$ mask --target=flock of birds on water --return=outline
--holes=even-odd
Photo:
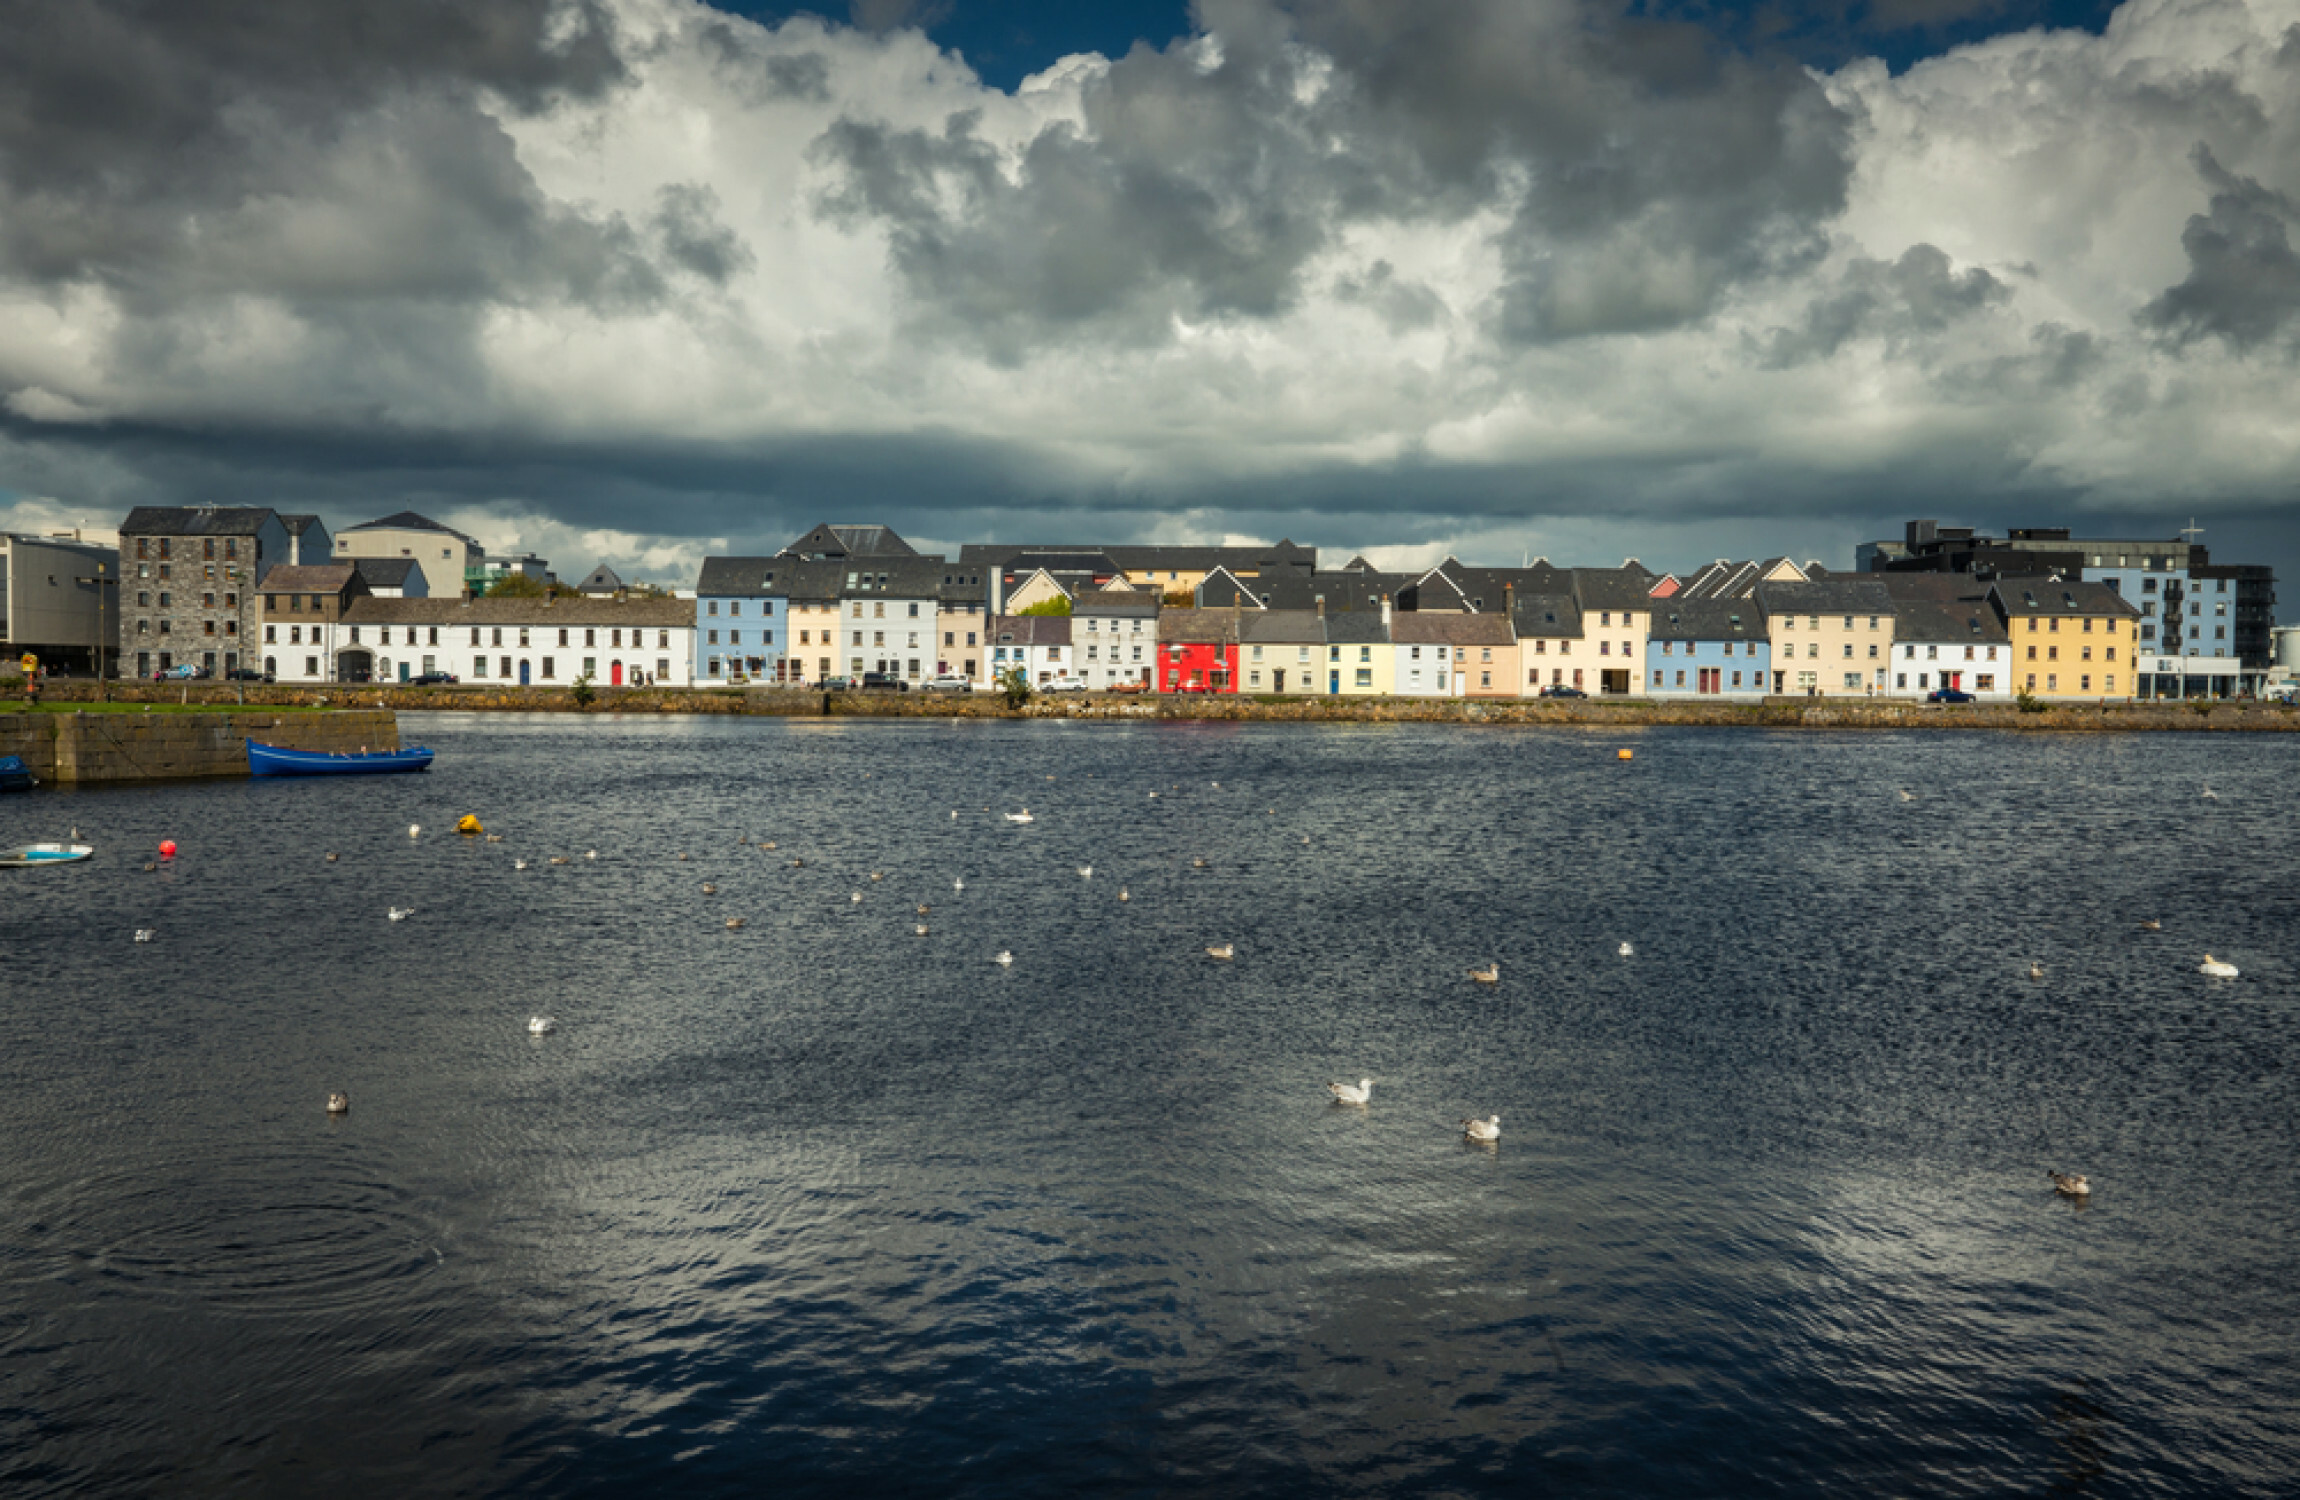
[[[1354,1084],[1330,1080],[1326,1086],[1336,1105],[1361,1107],[1369,1105],[1376,1080],[1366,1076]],[[1495,1114],[1482,1118],[1464,1118],[1460,1123],[1465,1141],[1491,1145],[1500,1139],[1500,1116]],[[2046,1170],[2056,1194],[2079,1201],[2089,1199],[2090,1185],[2085,1174]],[[2240,976],[2236,965],[2217,959],[2208,951],[2196,971],[2213,978],[2234,979]],[[1472,982],[1492,986],[1501,982],[1498,960],[1465,971]],[[553,1033],[558,1025],[553,1017],[536,1015],[529,1019],[528,1034],[539,1038]],[[1215,961],[1231,961],[1237,952],[1234,941],[1204,947],[1205,954]],[[350,1106],[347,1092],[330,1092],[326,1107],[330,1116],[347,1114]],[[1036,818],[1026,807],[1001,815],[1006,823],[1017,825],[1035,824]],[[414,915],[414,908],[389,907],[386,919],[396,924]],[[991,961],[1002,967],[1011,967],[1015,961],[1011,950],[1001,949]],[[134,934],[135,943],[152,943],[158,934],[152,929],[137,929]],[[1634,944],[1625,940],[1618,943],[1617,956],[1627,959],[1635,956]],[[2142,931],[2161,932],[2163,923],[2149,918],[2137,924]],[[728,917],[724,924],[728,931],[742,930],[746,921],[740,917]],[[2027,977],[2041,981],[2046,977],[2042,965],[2032,962]],[[1092,880],[1092,864],[1074,867],[1079,878]],[[2216,791],[2207,783],[2201,791],[2203,800],[2219,801]],[[514,870],[527,871],[533,863],[525,857],[514,859]],[[411,840],[421,839],[421,824],[410,824],[406,833]],[[570,857],[553,855],[547,863],[556,867],[572,863]],[[1917,795],[1903,788],[1897,795],[1902,803],[1916,802]],[[928,937],[931,928],[923,922],[914,925],[915,936]],[[860,890],[850,893],[850,905],[860,905],[866,899]],[[774,853],[778,846],[771,840],[758,843],[760,850]],[[716,884],[705,881],[701,889],[705,895],[717,895]],[[1123,903],[1131,900],[1128,888],[1122,885],[1116,898]],[[962,876],[953,879],[953,891],[963,892],[966,887]],[[480,834],[487,843],[502,843],[502,835]],[[931,907],[921,902],[915,910],[920,917],[928,916]],[[1203,856],[1192,859],[1194,869],[1208,868]],[[868,879],[875,883],[883,881],[883,871],[872,871]],[[600,858],[595,848],[581,856],[588,862]],[[337,863],[340,855],[331,851],[325,855],[326,862]],[[804,868],[804,859],[792,859],[790,868]],[[950,819],[957,822],[961,812],[953,808]],[[690,856],[682,851],[677,858],[686,862]],[[1153,789],[1148,795],[1153,800],[1161,795]],[[1220,790],[1220,781],[1212,781],[1211,788]]]

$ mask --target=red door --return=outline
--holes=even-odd
[[[1703,694],[1716,694],[1720,692],[1720,680],[1721,668],[1699,668],[1698,673],[1698,693]]]
[[[611,663],[611,685],[620,686],[623,681],[623,667],[619,660]]]

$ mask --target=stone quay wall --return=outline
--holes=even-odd
[[[400,749],[396,714],[372,707],[324,713],[248,711],[201,713],[80,713],[57,711],[0,714],[0,755],[20,755],[44,784],[79,784],[238,777],[249,775],[246,740],[323,752]]]
[[[568,688],[469,686],[413,687],[390,684],[295,687],[251,683],[103,683],[102,695],[111,701],[353,707],[399,710],[706,714],[793,717],[929,717],[1310,722],[1530,724],[1623,728],[1682,725],[1779,729],[1987,729],[2038,732],[2300,732],[2300,710],[2260,701],[2066,703],[2024,712],[2014,704],[1926,705],[1904,700],[1777,698],[1755,703],[1692,699],[1601,699],[1561,700],[1280,697],[1087,693],[1033,696],[1021,709],[1009,709],[1002,693],[844,692],[769,687],[673,689],[598,688],[590,706],[579,706]],[[43,689],[44,702],[83,701],[99,695],[94,681],[56,681]]]

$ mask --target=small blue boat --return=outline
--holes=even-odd
[[[306,751],[266,745],[250,740],[247,744],[251,776],[307,776],[406,773],[427,771],[435,753],[421,746],[395,751],[344,754]]]
[[[29,790],[36,785],[36,779],[20,756],[0,757],[0,792],[9,792]]]

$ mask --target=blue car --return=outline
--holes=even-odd
[[[1974,695],[1952,688],[1944,688],[1935,691],[1928,696],[1926,702],[1940,704],[1964,704],[1976,701]]]

